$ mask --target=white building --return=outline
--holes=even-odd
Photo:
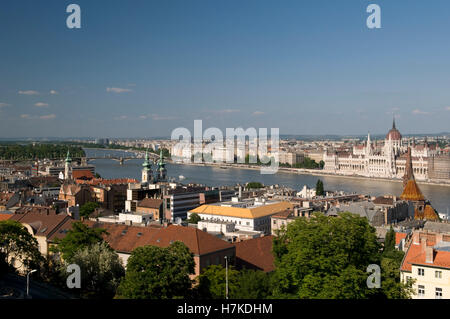
[[[188,219],[192,213],[198,214],[202,220],[234,223],[236,230],[249,231],[261,231],[267,235],[271,234],[271,215],[290,209],[293,209],[293,205],[288,202],[267,201],[263,199],[254,199],[239,201],[237,197],[233,197],[232,201],[203,205],[189,211],[188,214]]]
[[[401,279],[404,283],[411,279],[415,279],[415,283],[413,284],[413,288],[416,294],[411,298],[416,299],[450,299],[450,234],[442,233],[432,233],[425,231],[417,231],[413,233],[411,242],[406,252],[401,268]]]
[[[408,147],[411,147],[412,161],[413,169],[416,179],[421,180],[427,180],[429,177],[429,160],[437,155],[436,145],[429,145],[426,141],[424,145],[410,145],[403,143],[401,133],[396,129],[394,120],[392,129],[387,134],[382,148],[372,141],[369,133],[366,142],[362,145],[355,145],[351,153],[325,152],[323,158],[325,163],[324,170],[332,173],[344,175],[356,175],[370,177],[393,178],[400,178],[405,174],[406,160],[406,154]]]
[[[316,189],[314,188],[308,188],[307,184],[306,186],[305,184],[301,191],[297,193],[297,197],[305,198],[307,199],[311,199],[315,197],[316,195]]]

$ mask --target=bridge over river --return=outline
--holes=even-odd
[[[145,152],[140,152],[137,151],[133,152],[129,152],[129,155],[116,155],[109,153],[105,153],[99,154],[95,153],[88,156],[84,158],[86,162],[93,161],[101,159],[107,159],[117,161],[122,165],[125,161],[136,159],[143,159],[145,155]],[[159,155],[154,153],[153,153],[148,152],[149,156],[150,159],[155,161],[159,159]]]

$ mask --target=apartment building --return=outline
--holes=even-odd
[[[415,279],[413,286],[415,294],[412,299],[450,299],[450,233],[443,233],[423,231],[415,231],[413,234],[401,266],[401,279],[404,283],[411,279]]]

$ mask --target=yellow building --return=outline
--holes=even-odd
[[[229,202],[223,202],[219,203],[202,205],[188,212],[188,219],[192,213],[196,213],[204,220],[226,222],[234,223],[237,230],[248,231],[263,231],[266,235],[271,234],[271,216],[275,214],[279,213],[288,209],[293,209],[293,204],[286,202],[267,201],[263,199],[253,199],[241,201],[234,197],[233,200]]]

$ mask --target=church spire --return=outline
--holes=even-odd
[[[405,187],[408,181],[412,179],[413,180],[415,179],[414,176],[412,164],[411,148],[409,147],[408,146],[406,162],[405,167],[405,173],[403,177],[403,186]]]
[[[393,117],[393,124],[392,128],[395,129],[396,129],[395,120],[395,114]]]

